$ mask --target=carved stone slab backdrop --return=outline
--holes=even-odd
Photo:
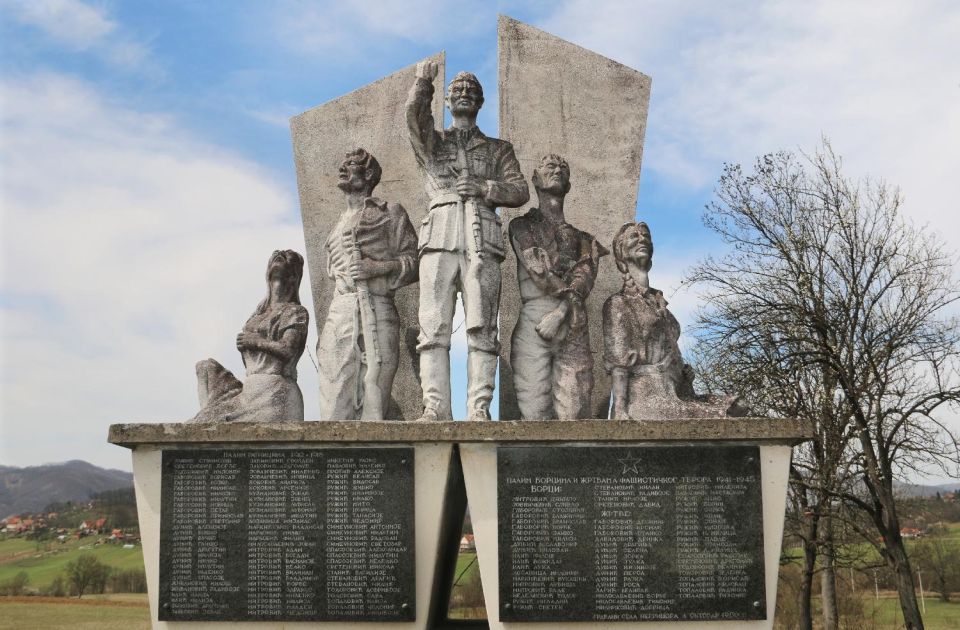
[[[406,209],[414,225],[418,226],[427,206],[427,199],[408,136],[405,115],[405,103],[410,86],[415,80],[415,64],[346,95],[291,118],[291,130],[315,315],[318,333],[325,322],[334,284],[326,275],[326,257],[324,244],[330,231],[345,208],[343,194],[337,187],[339,165],[346,153],[361,146],[375,156],[383,168],[382,179],[375,192],[378,197],[398,202]],[[422,411],[416,351],[418,293],[417,284],[398,290],[395,299],[400,318],[400,362],[393,385],[393,399],[385,414],[385,419],[416,419]],[[437,62],[440,67],[434,88],[442,93],[444,86],[444,52],[425,59]],[[442,101],[436,99],[433,114],[437,120],[443,120]]]
[[[572,176],[564,213],[569,223],[594,235],[607,248],[620,225],[634,219],[651,80],[649,76],[511,18],[500,16],[498,30],[500,136],[513,144],[524,174],[531,174],[544,153],[558,153],[568,160]],[[601,310],[604,299],[620,289],[621,280],[611,259],[601,260],[598,279],[587,302],[595,381],[591,417],[607,418],[610,382],[599,356],[602,349]],[[510,339],[519,311],[515,256],[508,256],[502,267],[502,293],[500,307],[500,334],[501,346],[499,416],[504,419],[519,419],[510,360]],[[528,209],[502,209],[504,225]]]

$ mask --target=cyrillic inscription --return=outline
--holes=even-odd
[[[501,621],[604,621],[761,619],[766,618],[759,449],[755,447],[537,447],[502,447],[498,449],[499,569]]]
[[[160,620],[407,621],[415,618],[413,448],[351,449],[333,448],[308,450],[170,450],[163,452],[161,502]]]

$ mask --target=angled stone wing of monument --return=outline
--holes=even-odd
[[[513,144],[523,172],[529,175],[545,153],[561,154],[570,162],[571,186],[564,212],[569,223],[591,234],[607,248],[623,222],[634,220],[651,83],[650,76],[516,20],[501,15],[498,32],[500,135]],[[519,311],[515,257],[509,255],[504,263],[500,317],[501,349],[499,411],[501,419],[519,419],[510,355],[510,339]],[[610,259],[601,262],[596,283],[586,304],[589,322],[591,346],[595,355],[602,348],[601,311],[604,298],[620,289],[620,277]],[[601,361],[595,361],[593,397],[590,417],[607,418],[610,381]],[[505,214],[503,223],[526,212],[526,208],[500,210]]]

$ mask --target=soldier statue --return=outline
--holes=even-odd
[[[467,397],[469,420],[489,420],[499,350],[498,315],[501,281],[500,265],[505,256],[504,237],[497,207],[521,207],[529,198],[529,192],[511,143],[482,134],[475,122],[484,100],[481,86],[475,75],[461,71],[450,82],[445,100],[454,124],[444,131],[436,130],[431,108],[438,67],[435,62],[422,62],[417,66],[416,79],[407,102],[407,123],[415,156],[424,174],[430,204],[419,234],[419,327],[420,378],[423,390],[424,411],[421,420],[451,420],[449,349],[457,290],[461,292],[465,315],[468,350]]]
[[[511,339],[511,361],[521,418],[529,420],[580,419],[590,416],[594,361],[591,353],[585,302],[596,280],[600,258],[609,253],[593,236],[567,223],[564,216],[564,199],[570,188],[570,171],[567,162],[556,154],[543,156],[532,177],[540,206],[509,222],[510,240],[518,261],[517,272],[521,302],[519,318]]]
[[[360,147],[345,156],[339,168],[338,186],[346,196],[346,208],[326,240],[327,274],[335,283],[335,289],[317,346],[317,356],[322,359],[319,373],[320,413],[323,420],[382,420],[387,409],[399,356],[399,319],[393,296],[397,289],[417,280],[416,233],[405,210],[400,204],[381,200],[371,195],[383,172],[374,156]]]

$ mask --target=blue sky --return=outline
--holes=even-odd
[[[689,323],[697,296],[677,289],[684,268],[721,246],[699,221],[724,161],[749,163],[758,154],[783,148],[811,150],[825,133],[844,159],[848,174],[881,177],[903,187],[908,216],[938,232],[955,251],[960,245],[960,214],[953,184],[960,166],[960,8],[953,2],[695,2],[588,0],[549,2],[456,3],[430,0],[371,2],[130,2],[83,0],[0,0],[0,127],[3,254],[0,462],[18,466],[80,457],[101,465],[129,468],[128,453],[103,441],[111,422],[184,419],[195,413],[193,362],[209,355],[242,374],[233,338],[260,296],[262,267],[270,250],[285,246],[304,251],[287,119],[443,49],[450,72],[472,70],[486,86],[487,100],[479,125],[490,133],[496,131],[496,15],[500,12],[525,21],[654,77],[637,213],[650,224],[658,247],[653,283],[666,291],[682,324]],[[306,356],[300,370],[308,418],[316,416],[315,375]]]

